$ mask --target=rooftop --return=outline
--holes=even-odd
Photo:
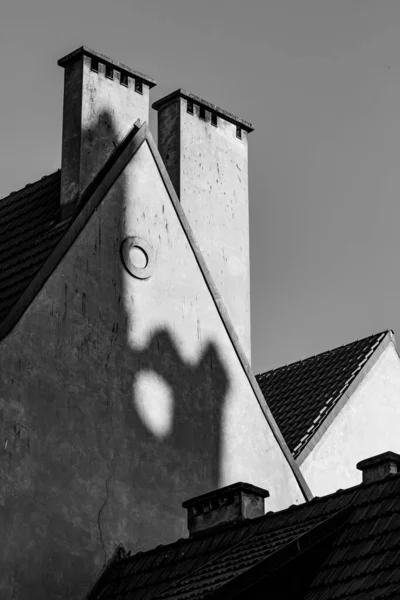
[[[208,598],[244,598],[246,590],[260,581],[264,590],[270,589],[269,598],[291,597],[277,594],[273,579],[279,576],[280,592],[294,584],[296,591],[292,598],[310,600],[338,599],[343,600],[371,600],[399,598],[400,592],[400,475],[390,475],[384,479],[364,484],[273,513],[240,523],[222,524],[171,544],[112,561],[102,575],[89,596],[89,600],[198,600]]]

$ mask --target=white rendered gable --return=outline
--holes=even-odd
[[[371,369],[367,373],[318,442],[302,463],[300,468],[313,494],[319,496],[331,493],[339,489],[358,485],[361,481],[361,472],[356,469],[356,464],[363,459],[389,450],[400,453],[400,359],[393,341],[390,341]]]

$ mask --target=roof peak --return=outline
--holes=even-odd
[[[381,337],[378,344],[383,340],[385,336],[389,334],[394,337],[394,333],[392,329],[387,329],[378,333],[372,334],[352,341],[329,349],[321,352],[278,367],[273,368],[266,371],[257,375],[257,377],[262,377],[268,374],[271,374],[281,370],[289,368],[293,368],[297,365],[303,364],[306,362],[323,356],[355,344],[363,342],[375,337]]]

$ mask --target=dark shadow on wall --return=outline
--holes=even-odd
[[[179,341],[181,333],[162,327],[152,330],[147,346],[136,349],[128,344],[126,326],[136,315],[127,314],[122,300],[124,280],[120,249],[126,235],[125,206],[136,199],[128,196],[126,176],[122,174],[46,285],[54,300],[35,316],[35,308],[27,318],[42,319],[40,339],[22,339],[19,368],[22,374],[29,364],[29,374],[18,388],[10,388],[11,404],[19,403],[29,432],[29,445],[11,456],[7,475],[5,509],[3,567],[8,574],[0,588],[5,597],[24,599],[78,600],[84,597],[119,543],[133,553],[186,536],[186,514],[180,503],[186,499],[218,487],[220,481],[222,412],[229,386],[229,378],[216,342],[206,342],[196,364],[181,354]],[[150,372],[166,386],[172,400],[171,424],[166,435],[158,435],[150,429],[137,410],[137,381]],[[114,141],[112,117],[105,112],[99,119],[100,134],[107,144]],[[24,485],[18,487],[18,477],[25,478]],[[32,347],[36,352],[32,369]]]

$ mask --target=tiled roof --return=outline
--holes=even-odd
[[[297,457],[346,390],[355,379],[365,364],[388,332],[385,331],[288,365],[257,375],[257,380],[269,407],[292,454]]]
[[[65,232],[69,224],[69,220],[60,221],[60,171],[57,171],[0,200],[0,323],[3,321],[15,303],[22,294]]]
[[[297,599],[314,600],[360,600],[374,600],[400,597],[400,566],[400,475],[392,475],[384,479],[355,487],[321,498],[249,521],[218,526],[186,539],[114,562],[105,571],[90,595],[88,600],[201,600],[213,592],[213,597],[225,598],[225,586],[229,585],[235,589],[242,576],[253,582],[254,569],[261,566],[263,578],[275,572],[280,560],[284,566],[288,563],[288,549],[307,545],[327,535],[321,563],[307,562],[309,580],[306,591]]]

